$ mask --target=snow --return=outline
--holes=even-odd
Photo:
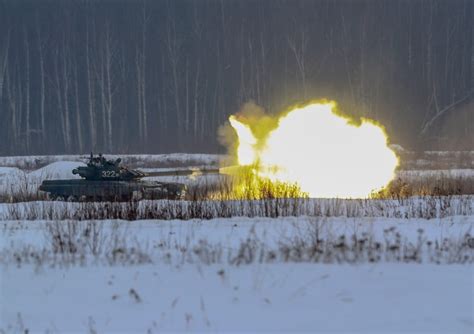
[[[21,174],[22,172],[21,170],[15,167],[0,167],[0,180],[6,180],[4,179],[10,177],[14,177],[17,175]]]
[[[9,191],[12,187],[12,185],[19,183],[24,176],[24,172],[23,172],[19,169],[15,167],[0,167],[0,192],[5,192]]]
[[[117,237],[126,245],[138,247],[149,255],[151,262],[106,264],[99,259],[75,262],[58,254],[37,265],[12,261],[11,254],[23,254],[21,249],[25,247],[32,253],[49,247],[52,238],[47,232],[47,225],[68,222],[26,221],[0,221],[0,331],[41,331],[154,332],[187,330],[200,331],[296,331],[392,332],[412,331],[472,333],[474,328],[473,309],[473,253],[468,264],[435,265],[428,260],[416,264],[383,259],[373,264],[363,261],[357,264],[313,263],[306,261],[259,261],[238,265],[228,260],[248,238],[257,239],[264,249],[272,249],[295,236],[307,234],[309,225],[316,223],[321,227],[320,237],[324,239],[347,235],[370,233],[375,240],[382,240],[392,227],[399,232],[405,242],[416,242],[422,229],[426,240],[458,239],[474,229],[474,216],[430,220],[416,219],[319,218],[292,217],[272,219],[266,218],[240,218],[180,221],[98,221],[101,240],[106,244]],[[208,250],[220,249],[222,255],[215,261],[207,262],[202,255],[195,252],[204,242]],[[80,231],[88,222],[69,222]]]
[[[124,238],[125,242],[132,243],[136,241],[140,244],[162,244],[191,247],[197,246],[202,239],[211,244],[220,244],[226,247],[237,249],[241,243],[251,236],[270,247],[277,247],[280,241],[289,239],[295,236],[307,233],[312,224],[317,224],[322,238],[356,235],[360,237],[368,233],[381,242],[384,238],[384,232],[392,228],[401,233],[405,241],[413,243],[417,241],[419,230],[423,230],[424,236],[428,240],[441,240],[447,237],[461,238],[466,234],[474,234],[474,216],[456,216],[437,219],[364,218],[328,217],[291,217],[269,218],[246,218],[236,217],[224,219],[220,218],[208,220],[195,219],[186,221],[180,220],[139,220],[131,222],[118,220],[112,220],[98,221],[105,235],[110,235],[113,231]],[[17,246],[24,243],[38,248],[48,243],[46,225],[52,223],[47,221],[36,221],[0,221],[0,249],[12,243]],[[76,226],[82,226],[88,222],[75,222]]]
[[[32,172],[28,173],[29,176],[34,178],[41,179],[80,179],[80,176],[72,174],[72,170],[80,166],[86,166],[86,164],[81,162],[67,161],[59,161],[50,164],[46,166]]]
[[[71,161],[58,161],[60,162],[55,162],[31,172],[27,172],[13,167],[0,167],[0,194],[11,196],[19,194],[23,195],[36,194],[39,187],[43,180],[50,179],[75,179],[80,178],[80,176],[72,174],[72,169],[85,165],[84,163]]]
[[[446,267],[431,265],[375,265],[347,266],[300,264],[265,264],[256,266],[232,267],[191,265],[179,267],[150,265],[127,268],[72,268],[65,270],[50,267],[37,273],[29,268],[9,268],[2,271],[1,326],[9,332],[15,330],[70,332],[152,332],[192,330],[197,331],[251,331],[370,332],[443,332],[472,333],[473,321],[472,267],[455,265]]]

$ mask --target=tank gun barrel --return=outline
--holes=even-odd
[[[210,169],[206,168],[207,169],[193,169],[171,170],[161,171],[147,172],[143,172],[145,173],[145,177],[149,177],[170,176],[189,176],[193,175],[212,174],[220,174],[220,169],[218,168],[214,168]]]

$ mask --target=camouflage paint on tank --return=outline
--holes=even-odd
[[[131,169],[121,165],[121,159],[114,160],[108,160],[100,154],[96,157],[91,153],[86,166],[77,167],[71,173],[78,174],[83,179],[55,180],[47,180],[43,181],[39,188],[40,191],[46,192],[51,199],[74,200],[123,200],[140,199],[144,198],[149,199],[178,199],[183,198],[186,188],[185,184],[174,182],[146,181],[141,179],[148,176],[189,175],[195,172],[190,170],[182,170],[172,171],[149,173]]]

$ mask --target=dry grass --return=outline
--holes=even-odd
[[[432,176],[415,179],[407,180],[399,178],[394,180],[383,190],[373,194],[373,198],[387,199],[400,198],[406,198],[414,196],[440,196],[463,195],[474,195],[474,179],[465,177],[451,177],[444,175],[440,176]]]
[[[283,237],[271,246],[262,241],[252,229],[246,239],[234,247],[229,247],[219,242],[212,243],[205,239],[189,240],[185,245],[177,245],[164,239],[157,241],[157,246],[150,247],[135,239],[123,229],[119,229],[110,222],[87,221],[83,222],[67,221],[54,221],[47,224],[44,230],[46,243],[41,247],[25,246],[0,249],[0,263],[19,266],[32,265],[39,269],[45,266],[57,266],[61,267],[94,265],[117,265],[126,266],[150,263],[178,265],[184,263],[194,263],[206,265],[219,264],[238,265],[248,265],[256,263],[275,263],[306,262],[336,264],[350,263],[350,264],[387,262],[406,263],[469,264],[474,263],[474,238],[468,233],[457,237],[429,238],[420,228],[415,242],[410,241],[394,227],[384,230],[382,238],[370,233],[336,234],[324,232],[325,219],[321,218],[312,218],[306,220],[292,237]]]
[[[362,217],[413,218],[431,219],[459,215],[463,216],[474,215],[474,196],[426,196],[424,197],[400,198],[388,200],[373,199],[359,200],[330,199],[283,198],[252,200],[206,200],[178,201],[168,200],[117,202],[91,202],[79,203],[57,202],[34,202],[6,204],[0,212],[0,220],[93,220],[114,219],[131,220],[152,219],[167,220],[178,219],[182,220],[239,217],[274,217],[297,216],[322,217]]]

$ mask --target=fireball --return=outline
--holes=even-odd
[[[237,133],[239,142],[237,152],[237,157],[239,165],[250,165],[254,163],[258,158],[258,153],[255,147],[257,140],[253,134],[249,126],[243,123],[238,121],[234,116],[230,116],[229,119],[230,123]]]
[[[372,120],[363,119],[357,124],[335,112],[336,102],[321,102],[295,108],[279,118],[276,128],[257,132],[262,135],[257,138],[250,125],[234,116],[229,119],[238,137],[236,157],[240,166],[253,166],[254,172],[258,177],[291,184],[296,184],[311,197],[338,198],[367,198],[372,193],[385,187],[394,177],[398,161],[396,154],[388,147],[387,136],[383,127]]]

